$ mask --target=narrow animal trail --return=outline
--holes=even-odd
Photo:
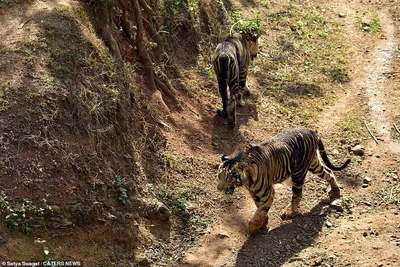
[[[371,54],[372,61],[370,65],[368,65],[365,71],[366,75],[364,81],[360,83],[361,88],[364,90],[368,99],[368,104],[371,116],[370,120],[377,134],[384,143],[385,148],[391,152],[396,153],[400,153],[400,143],[391,140],[390,133],[390,129],[392,128],[389,108],[387,105],[387,98],[391,95],[389,90],[387,88],[388,79],[386,77],[391,71],[391,65],[396,45],[394,34],[395,28],[390,18],[388,18],[386,14],[381,14],[384,22],[384,37],[378,44]]]
[[[391,185],[388,179],[382,179],[382,173],[390,169],[400,152],[400,142],[392,138],[393,132],[394,110],[398,108],[398,101],[389,101],[398,81],[388,74],[392,73],[393,57],[400,38],[396,35],[395,26],[388,9],[380,8],[378,15],[381,25],[381,38],[373,41],[359,29],[360,14],[374,8],[364,6],[358,1],[327,2],[326,7],[331,8],[333,14],[346,13],[343,28],[352,56],[349,63],[351,76],[350,82],[342,85],[343,91],[339,93],[334,105],[326,108],[319,116],[318,131],[326,139],[338,131],[338,122],[350,114],[356,114],[360,123],[366,123],[378,139],[378,145],[369,137],[359,143],[365,147],[366,156],[362,164],[354,163],[360,169],[359,174],[361,180],[366,176],[374,177],[373,185],[365,189],[361,188],[361,184],[354,186],[343,184],[343,194],[351,199],[352,210],[347,216],[324,219],[317,218],[326,211],[317,202],[301,204],[305,215],[290,221],[280,221],[276,202],[270,211],[269,232],[265,231],[254,237],[249,236],[247,232],[247,223],[256,207],[244,190],[227,197],[229,205],[221,219],[211,227],[209,235],[204,235],[192,249],[187,252],[183,266],[320,266],[323,262],[324,266],[398,266],[400,253],[399,236],[392,233],[399,232],[398,211],[378,206],[388,200],[391,201],[396,187]],[[275,200],[286,202],[289,188],[278,184]],[[375,192],[387,187],[391,196],[376,196]]]

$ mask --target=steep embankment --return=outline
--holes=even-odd
[[[137,204],[141,185],[146,184],[151,177],[159,178],[160,155],[164,149],[164,138],[157,126],[155,113],[138,88],[144,80],[127,65],[120,65],[97,35],[83,4],[75,1],[14,1],[0,2],[0,122],[0,199],[1,215],[0,260],[42,260],[46,258],[84,260],[86,266],[93,266],[102,262],[106,265],[124,262],[126,258],[132,257],[141,237],[139,227],[144,212],[140,209],[147,204]],[[48,248],[50,254],[44,255],[44,247]],[[109,257],[121,253],[114,258]]]

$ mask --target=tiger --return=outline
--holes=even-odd
[[[258,145],[252,145],[232,158],[225,155],[221,157],[222,162],[219,166],[218,171],[218,182],[217,189],[220,191],[225,190],[226,193],[232,194],[236,187],[244,186],[249,192],[254,201],[257,208],[248,224],[248,229],[250,234],[254,234],[268,224],[268,212],[272,204],[274,196],[274,184],[281,183],[290,176],[292,184],[292,197],[291,202],[285,208],[281,216],[283,219],[293,217],[300,213],[296,212],[302,197],[302,188],[308,171],[324,179],[329,183],[331,190],[329,193],[330,201],[340,198],[340,190],[335,177],[332,171],[344,170],[349,164],[351,159],[348,159],[339,167],[334,166],[329,160],[323,144],[316,132],[310,129],[295,129],[290,131],[280,133]]]
[[[219,91],[221,96],[223,109],[217,111],[217,114],[222,117],[228,119],[228,124],[230,128],[234,128],[236,124],[236,106],[244,106],[243,97],[246,87],[246,82],[249,64],[257,57],[258,51],[258,41],[260,34],[258,33],[247,33],[241,30],[241,32],[233,34],[225,38],[225,40],[217,45],[215,52],[213,63],[214,70],[218,80]],[[230,100],[228,97],[227,86],[229,86],[230,92]]]

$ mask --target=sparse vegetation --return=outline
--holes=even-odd
[[[9,204],[8,200],[7,202],[7,197],[4,191],[0,191],[0,211],[4,211],[8,208]]]
[[[10,5],[12,2],[12,0],[0,0],[0,6],[3,5]]]
[[[333,80],[335,81],[344,83],[345,82],[349,82],[349,78],[347,72],[345,68],[333,68],[335,69],[330,69],[326,71],[326,75],[332,77]]]
[[[232,12],[233,25],[231,26],[231,30],[238,32],[242,31],[247,32],[260,32],[261,30],[261,24],[260,13],[257,13],[256,18],[252,19],[243,19],[238,11],[234,10]]]
[[[61,266],[55,263],[57,263],[58,262],[54,262],[59,258],[60,251],[60,248],[55,250],[55,252],[51,252],[49,247],[43,247],[44,259],[43,264],[45,264],[53,266]]]
[[[362,17],[361,20],[361,24],[360,22],[361,27],[364,31],[369,32],[375,34],[379,33],[381,30],[380,22],[377,14],[373,13],[375,14],[368,14]]]
[[[263,86],[262,90],[264,98],[272,96],[278,100],[285,99],[280,105],[285,106],[286,112],[291,114],[293,118],[298,117],[298,121],[305,126],[312,125],[317,122],[318,114],[324,105],[331,102],[335,95],[331,93],[331,82],[344,83],[349,82],[347,60],[347,49],[344,44],[340,22],[328,20],[320,10],[309,8],[305,5],[300,5],[294,2],[288,2],[285,7],[277,12],[271,11],[268,16],[271,27],[276,28],[280,35],[275,46],[270,48],[262,47],[260,54],[264,56],[269,55],[270,60],[263,63],[263,69],[268,69],[268,76],[264,73],[259,74],[259,81]],[[298,107],[302,107],[300,113]]]
[[[4,98],[8,96],[9,95],[12,88],[12,82],[10,81],[8,81],[1,84],[0,93],[0,98]]]
[[[12,229],[17,228],[22,232],[26,234],[27,234],[33,231],[32,227],[31,226],[33,220],[32,216],[37,212],[37,208],[33,204],[31,200],[29,199],[24,199],[21,205],[13,207],[9,206],[7,208],[7,213],[8,213],[5,217],[5,222],[8,228]]]
[[[363,135],[362,128],[362,124],[359,118],[354,116],[355,115],[346,115],[341,121],[337,122],[337,126],[343,131],[346,133],[349,138],[354,139],[358,138]]]
[[[128,191],[126,187],[128,186],[128,183],[125,178],[122,177],[117,175],[118,176],[115,176],[114,184],[118,187],[119,195],[117,199],[124,205],[128,204],[127,203],[128,197]]]
[[[156,189],[156,196],[157,198],[168,206],[173,207],[174,212],[180,213],[187,214],[190,204],[189,200],[191,195],[189,191],[184,189],[168,190],[170,189],[158,187]]]

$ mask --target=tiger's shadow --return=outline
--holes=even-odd
[[[239,251],[237,256],[236,263],[236,267],[259,266],[280,266],[286,262],[295,255],[312,245],[318,236],[326,220],[326,215],[320,215],[322,208],[327,205],[320,202],[310,211],[292,219],[292,223],[286,224],[273,229],[268,232],[265,230],[254,236],[249,237]]]
[[[220,117],[216,111],[213,120],[212,140],[212,144],[216,153],[221,154],[225,154],[229,155],[236,151],[241,145],[245,144],[245,137],[239,131],[240,125],[244,125],[248,124],[250,120],[258,120],[257,104],[259,100],[259,95],[251,93],[250,95],[245,97],[245,105],[236,109],[237,118],[236,125],[233,129],[229,129],[227,119]]]

